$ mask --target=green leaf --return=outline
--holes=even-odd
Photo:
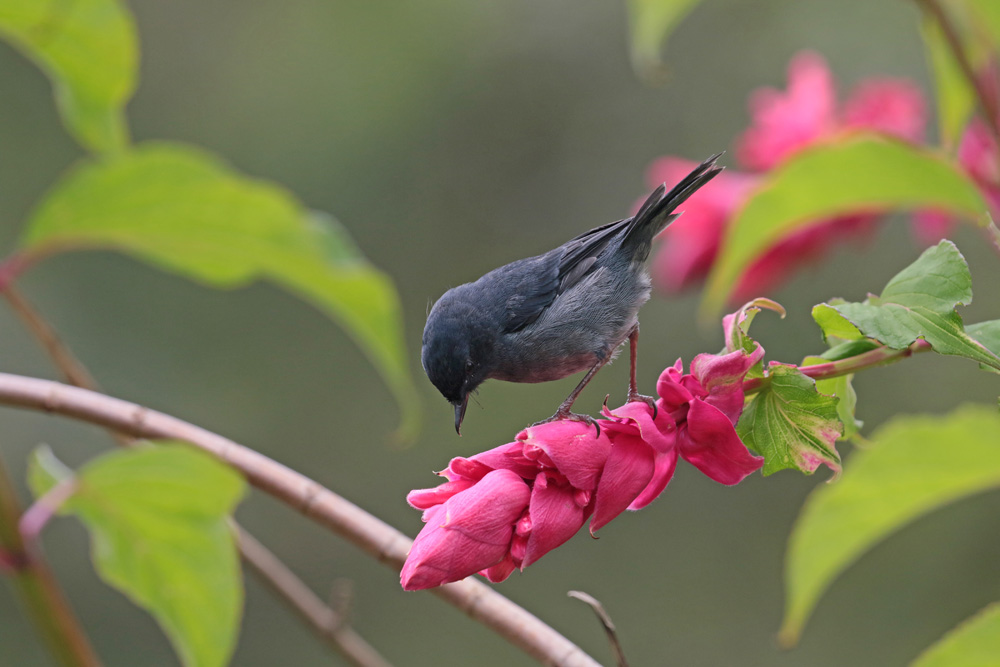
[[[1000,320],[993,320],[969,325],[965,329],[966,333],[986,348],[993,354],[1000,357]],[[981,364],[982,367],[989,368],[986,366]]]
[[[365,261],[336,222],[305,210],[288,192],[272,184],[241,175],[207,153],[179,144],[151,143],[112,159],[86,162],[72,171],[51,191],[34,214],[22,240],[21,251],[32,257],[66,251],[99,248],[115,248],[162,268],[215,287],[238,287],[259,278],[268,279],[292,291],[335,319],[368,355],[395,395],[403,410],[402,435],[411,438],[419,427],[420,412],[407,363],[398,295],[387,276]]]
[[[696,5],[699,0],[627,0],[632,46],[632,55],[633,65],[638,72],[651,78],[662,68],[661,49],[670,33]]]
[[[786,562],[786,610],[780,639],[786,644],[794,644],[818,599],[836,577],[862,554],[891,533],[928,512],[969,495],[1000,486],[1000,416],[994,408],[970,405],[961,408],[946,416],[900,416],[882,426],[871,437],[870,446],[855,452],[840,482],[814,490],[803,509],[791,534]]]
[[[910,667],[986,667],[997,664],[1000,653],[1000,603],[994,603],[960,625],[928,649],[912,663]]]
[[[839,419],[843,425],[842,439],[848,439],[857,433],[863,424],[855,418],[857,400],[857,396],[852,383],[854,374],[849,374],[833,378],[816,380],[816,390],[821,394],[838,397],[837,410]],[[807,366],[828,363],[829,359],[822,356],[807,356],[804,360],[802,365]]]
[[[967,6],[975,16],[976,25],[982,28],[988,36],[993,52],[1000,50],[1000,4],[993,0],[964,0]]]
[[[56,100],[65,125],[84,147],[98,152],[112,152],[122,150],[128,142],[128,131],[123,108],[134,91],[137,75],[138,49],[133,18],[120,0],[74,0],[66,2],[35,0],[4,0],[0,5],[0,34],[44,70],[53,83]]]
[[[956,61],[937,23],[930,19],[924,19],[922,26],[922,34],[931,70],[933,74],[938,113],[939,132],[944,146],[952,150],[957,148],[960,137],[975,108],[976,102],[974,91]]]
[[[830,217],[861,211],[926,208],[948,211],[985,226],[987,206],[977,186],[970,178],[946,159],[926,149],[877,135],[850,133],[800,152],[766,175],[730,226],[718,258],[709,277],[702,306],[703,317],[719,312],[742,273],[769,248],[791,233]]]
[[[969,304],[972,300],[971,277],[966,262],[954,244],[946,240],[927,250],[913,263],[890,280],[880,296],[871,295],[862,303],[821,304],[814,309],[814,315],[824,331],[843,330],[832,311],[854,326],[862,334],[895,349],[904,349],[920,338],[926,340],[937,353],[967,357],[1000,371],[1000,358],[965,331],[961,317],[955,310],[956,306]]]
[[[794,367],[776,364],[770,367],[768,375],[769,382],[746,407],[737,425],[737,433],[745,445],[766,458],[761,472],[766,476],[787,468],[794,468],[811,475],[821,464],[827,465],[837,475],[840,471],[840,457],[835,448],[835,443],[844,431],[838,415],[838,398],[817,393],[816,382]]]
[[[185,665],[203,667],[224,666],[231,656],[238,636],[243,596],[238,550],[227,519],[246,490],[241,476],[207,454],[178,442],[111,452],[89,462],[77,472],[78,489],[61,510],[79,517],[91,533],[93,562],[98,573],[110,585],[122,591],[138,605],[149,611],[158,621]],[[32,473],[34,492],[38,494],[58,481],[59,474],[53,472],[52,453],[36,452]]]

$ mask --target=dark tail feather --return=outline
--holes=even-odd
[[[698,189],[722,171],[723,167],[716,166],[716,162],[724,154],[720,152],[710,157],[693,170],[667,193],[665,185],[660,185],[647,199],[636,214],[623,240],[623,244],[633,240],[643,240],[648,242],[679,215],[670,214]]]

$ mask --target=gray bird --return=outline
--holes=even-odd
[[[581,371],[589,371],[552,417],[540,423],[565,418],[597,424],[589,416],[570,413],[571,405],[596,372],[612,359],[618,347],[629,339],[631,366],[627,401],[653,400],[638,393],[636,386],[636,360],[639,328],[637,313],[650,296],[650,280],[645,267],[653,238],[680,215],[672,212],[694,192],[723,170],[715,164],[721,153],[708,158],[668,192],[663,184],[648,197],[635,216],[599,226],[542,255],[516,261],[487,273],[477,280],[448,290],[432,307],[422,337],[422,366],[436,388],[454,406],[456,430],[459,434],[470,394],[486,379],[533,383],[557,380]]]

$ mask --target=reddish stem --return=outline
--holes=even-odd
[[[815,365],[797,367],[803,374],[816,380],[828,379],[850,374],[862,370],[889,364],[909,357],[916,353],[931,350],[931,345],[923,339],[919,339],[905,349],[897,350],[884,346],[847,358]],[[743,383],[744,394],[750,394],[758,392],[766,388],[770,381],[768,376],[760,378],[753,378]]]

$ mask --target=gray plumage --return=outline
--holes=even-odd
[[[446,292],[432,307],[423,333],[422,362],[426,374],[455,409],[457,431],[460,427],[470,393],[488,378],[517,382],[542,382],[560,379],[583,370],[592,370],[553,418],[569,418],[569,406],[594,372],[609,360],[623,341],[638,330],[637,311],[650,297],[650,281],[645,266],[653,238],[679,215],[672,212],[694,192],[723,169],[714,165],[721,153],[706,160],[668,192],[662,184],[649,197],[634,216],[597,227],[542,255],[516,261],[487,273],[475,282],[463,284]],[[630,385],[630,401],[636,389]]]

